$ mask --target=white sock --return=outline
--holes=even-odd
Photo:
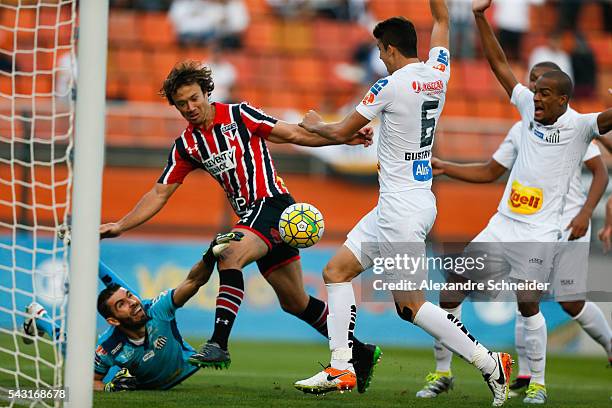
[[[573,319],[578,322],[586,333],[603,347],[607,354],[609,359],[612,359],[612,331],[601,309],[595,304],[591,302],[585,302],[583,309]]]
[[[477,342],[458,319],[447,312],[429,302],[425,302],[421,307],[414,317],[414,324],[422,328],[428,333],[440,341],[440,343],[469,362],[473,364],[484,373],[491,373],[495,367],[495,361],[485,348]]]
[[[518,357],[518,377],[530,377],[529,364],[527,358],[525,345],[524,318],[517,309],[515,324],[515,346]]]
[[[451,372],[452,352],[442,345],[438,339],[434,338],[434,354],[436,361],[436,372]],[[459,320],[461,320],[461,303],[458,307],[454,308],[444,308],[445,311],[452,314]]]
[[[546,352],[547,340],[547,332],[545,319],[541,312],[536,313],[538,314],[532,316],[523,318],[524,324],[524,335],[527,359],[531,376],[531,382],[545,385],[545,379]]]
[[[327,319],[327,324],[329,339],[330,350],[332,351],[332,358],[330,363],[332,367],[341,370],[349,369],[354,372],[353,365],[349,362],[352,356],[351,346],[349,342],[349,327],[351,323],[351,307],[355,307],[355,300],[353,288],[351,282],[326,284],[328,295],[328,305],[329,311]]]

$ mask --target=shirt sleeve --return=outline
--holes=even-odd
[[[395,93],[393,82],[390,76],[377,81],[369,90],[361,102],[356,108],[357,112],[367,119],[371,121],[380,113],[390,107],[394,99]]]
[[[257,109],[246,103],[242,103],[240,106],[240,112],[245,123],[251,134],[266,138],[267,138],[278,121],[278,119],[268,115],[261,110]]]
[[[534,116],[534,111],[535,109],[533,99],[533,94],[528,88],[523,85],[518,83],[513,90],[511,98],[511,103],[516,106],[520,114],[523,121],[529,121],[533,120]]]
[[[174,290],[167,290],[162,292],[157,296],[151,300],[151,305],[148,309],[147,313],[149,317],[155,317],[164,320],[170,320],[174,319],[177,308],[172,299],[173,294]]]
[[[578,117],[580,127],[583,129],[583,133],[585,136],[586,140],[591,141],[592,139],[600,137],[599,128],[597,123],[597,119],[600,113],[590,113],[588,114],[580,114]]]
[[[599,147],[594,142],[590,143],[588,147],[584,157],[583,158],[583,162],[585,162],[591,159],[601,155],[601,151]]]
[[[110,369],[113,365],[113,362],[108,353],[102,346],[103,345],[99,344],[98,345],[95,352],[94,361],[94,370],[96,374],[106,375]]]
[[[511,128],[503,141],[493,155],[493,159],[507,169],[511,169],[516,159],[518,152],[517,142],[519,140],[522,123],[518,122]]]
[[[193,164],[183,158],[180,154],[177,147],[177,143],[175,142],[169,155],[167,164],[157,182],[161,184],[173,184],[177,183],[181,184],[187,175],[196,168]]]
[[[446,79],[446,80],[450,79],[450,54],[449,50],[443,47],[435,47],[430,50],[428,58],[426,65],[427,65],[441,72]]]

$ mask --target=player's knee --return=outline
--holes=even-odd
[[[218,260],[218,264],[217,266],[218,270],[232,269],[236,269],[241,270],[245,265],[245,257],[239,254],[233,253],[228,256],[224,256],[223,258]]]
[[[572,317],[576,316],[583,310],[585,303],[584,301],[572,301],[570,302],[559,302],[560,305],[564,311]]]
[[[341,268],[336,265],[332,263],[328,263],[323,270],[323,278],[325,283],[341,283],[351,281],[346,275]]]

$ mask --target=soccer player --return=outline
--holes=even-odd
[[[377,206],[360,220],[348,235],[347,240],[325,267],[323,277],[326,284],[330,311],[328,317],[331,357],[330,366],[312,377],[295,383],[296,389],[316,394],[353,388],[355,383],[354,368],[351,361],[356,308],[351,280],[373,265],[374,260],[395,255],[394,245],[408,243],[410,256],[421,256],[425,249],[424,239],[432,226],[436,215],[435,198],[431,191],[432,174],[429,161],[437,122],[442,112],[451,68],[448,47],[448,10],[444,0],[430,0],[434,23],[428,62],[422,63],[417,56],[417,38],[414,24],[402,17],[394,17],[380,22],[373,31],[381,57],[389,72],[389,76],[376,82],[355,111],[338,123],[324,123],[314,111],[308,113],[301,124],[306,129],[331,139],[352,134],[380,114],[381,120],[380,140],[378,149],[380,194]],[[480,370],[494,397],[493,405],[499,406],[505,403],[512,362],[510,354],[490,352],[471,335],[459,320],[431,303],[425,301],[423,290],[407,291],[393,290],[392,294],[398,314],[401,318],[422,328]],[[394,280],[402,278],[401,271],[394,269],[390,278]],[[426,279],[427,270],[419,270],[418,280]]]
[[[107,287],[99,294],[97,304],[98,311],[112,327],[99,336],[95,357],[94,389],[110,392],[141,389],[154,389],[165,390],[173,387],[195,373],[199,369],[188,363],[188,359],[196,352],[190,345],[182,340],[175,318],[175,311],[186,303],[209,280],[215,265],[217,257],[228,247],[230,242],[238,242],[244,237],[240,231],[217,235],[202,258],[203,268],[192,269],[186,279],[174,289],[165,291],[153,299],[142,299],[116,274],[101,261],[99,265],[98,276]],[[32,341],[32,336],[46,334],[59,341],[63,351],[63,342],[59,328],[53,324],[42,306],[34,302],[28,306],[27,311],[31,316],[24,321],[25,340]],[[105,385],[102,381],[113,367],[121,367]]]
[[[565,73],[555,70],[543,73],[535,83],[535,93],[517,82],[484,14],[485,10],[490,7],[491,0],[473,0],[473,8],[485,55],[495,75],[521,114],[520,135],[516,158],[497,214],[493,216],[488,225],[472,242],[477,243],[497,243],[499,252],[489,256],[489,264],[497,263],[497,270],[485,270],[490,276],[502,277],[507,276],[521,282],[548,282],[556,250],[556,243],[562,238],[561,216],[566,196],[569,191],[571,179],[576,173],[592,139],[608,132],[612,127],[612,109],[600,114],[582,115],[568,108],[573,88],[571,81]],[[523,318],[527,358],[531,378],[524,403],[545,404],[547,397],[545,383],[546,333],[545,319],[539,309],[540,291],[517,291],[516,296],[519,310]],[[466,293],[452,293],[453,301],[448,301],[448,293],[442,292],[441,302],[451,314],[459,306]]]
[[[591,337],[603,347],[610,359],[612,355],[611,346],[612,333],[603,313],[595,303],[585,302],[590,233],[590,220],[592,212],[605,191],[608,181],[608,173],[597,144],[591,143],[583,159],[584,164],[594,175],[588,194],[585,194],[580,177],[580,167],[572,178],[561,222],[563,230],[561,253],[557,254],[552,282],[555,295],[561,306]],[[462,164],[431,158],[434,176],[445,174],[449,177],[469,182],[484,183],[495,181],[513,166],[520,144],[520,120],[511,128],[506,137],[492,157],[485,163],[468,163]],[[435,344],[434,353],[436,360],[436,371],[427,376],[425,388],[416,393],[417,397],[432,398],[451,389],[454,381],[450,368],[452,353],[440,344]],[[523,317],[518,313],[515,322],[515,337],[519,368],[518,377],[510,387],[511,393],[517,394],[529,385],[530,376],[525,347]],[[535,65],[530,72],[529,88],[533,92],[538,78],[546,72],[560,69],[554,63],[544,62]],[[460,319],[461,310],[460,306],[452,312]]]
[[[275,143],[291,143],[308,146],[320,146],[345,143],[371,145],[372,128],[361,129],[331,140],[309,132],[297,125],[280,121],[245,103],[235,104],[209,103],[209,94],[215,88],[210,68],[193,61],[176,64],[165,80],[161,93],[180,113],[188,122],[186,129],[175,141],[170,152],[167,165],[157,182],[149,192],[145,194],[132,210],[118,222],[105,224],[100,227],[101,238],[115,237],[144,223],[160,211],[189,173],[196,169],[206,170],[223,188],[235,212],[241,218],[232,230],[244,232],[244,238],[239,242],[232,242],[218,263],[220,287],[217,299],[213,335],[200,351],[190,358],[193,365],[227,367],[231,361],[228,349],[228,339],[243,298],[244,288],[242,268],[255,261],[260,271],[276,292],[282,309],[309,324],[322,335],[327,336],[327,303],[306,294],[303,283],[299,251],[283,242],[278,231],[279,218],[284,209],[295,202],[281,178],[277,174],[265,140]],[[380,353],[377,346],[358,344],[354,358],[359,367],[360,391],[364,391],[376,360],[375,353]],[[195,271],[203,267],[201,262],[194,266]]]

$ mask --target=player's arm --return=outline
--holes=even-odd
[[[310,110],[304,117],[299,126],[306,131],[317,135],[327,140],[335,141],[340,140],[352,140],[370,121],[358,112],[354,111],[339,122],[325,123],[317,112]],[[363,134],[361,137],[369,139],[360,144],[367,146],[371,143],[371,128],[365,128],[370,129],[367,134]]]
[[[343,144],[368,146],[372,144],[372,138],[373,132],[370,127],[364,127],[369,121],[361,125],[354,125],[358,128],[351,132],[346,132],[328,137],[317,133],[309,131],[301,125],[291,124],[280,121],[274,126],[267,140],[276,143],[290,143],[298,145],[314,147]]]
[[[604,253],[606,253],[612,249],[612,195],[608,200],[606,205],[606,209],[605,222],[603,226],[598,233],[598,238],[602,241]]]
[[[434,176],[441,175],[446,175],[451,178],[474,183],[487,183],[495,181],[505,173],[507,169],[495,160],[491,158],[487,162],[481,163],[460,163],[445,161],[432,157],[431,162]]]
[[[605,192],[609,181],[608,170],[600,154],[585,162],[586,167],[592,172],[593,178],[588,193],[587,198],[581,210],[572,220],[566,229],[571,229],[569,240],[575,240],[585,235],[587,231],[592,214],[599,201]]]
[[[486,9],[490,7],[492,0],[472,0],[472,6],[484,53],[487,60],[494,74],[509,96],[511,97],[514,89],[518,82],[511,69],[503,50],[498,42],[492,29],[484,14]]]
[[[245,235],[240,232],[232,232],[224,234],[220,234],[213,240],[205,254],[203,255],[202,260],[191,269],[186,279],[176,287],[172,293],[172,302],[177,308],[182,306],[197,293],[200,288],[207,283],[214,269],[216,260],[225,249],[229,246],[231,241],[240,241]]]
[[[599,114],[597,118],[597,123],[600,136],[601,135],[598,139],[608,152],[612,153],[612,134],[607,134],[612,131],[612,108]]]
[[[156,183],[152,189],[143,196],[132,210],[117,222],[104,224],[100,226],[100,238],[110,238],[119,236],[124,232],[134,228],[150,219],[161,210],[171,196],[180,185],[179,183],[167,184]]]
[[[443,47],[449,50],[449,14],[446,0],[430,0],[430,7],[434,22],[432,32],[430,44],[430,48],[439,47]]]

